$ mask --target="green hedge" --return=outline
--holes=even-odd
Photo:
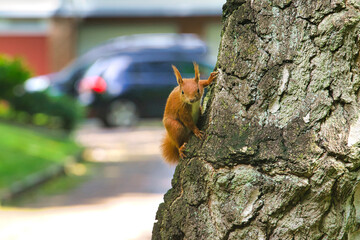
[[[32,93],[26,93],[11,100],[11,106],[15,109],[16,113],[16,117],[19,121],[28,122],[32,123],[36,125],[43,125],[56,128],[62,128],[66,130],[72,130],[81,119],[82,119],[84,112],[83,108],[77,103],[75,99],[67,96],[52,96],[44,92],[34,92]]]
[[[0,55],[0,99],[4,99],[9,100],[14,97],[14,92],[16,87],[20,86],[31,76],[31,72],[25,65],[24,61],[20,58],[12,58],[4,55]]]
[[[62,128],[66,130],[71,130],[75,127],[77,122],[82,118],[84,112],[82,108],[77,102],[76,100],[68,96],[53,96],[47,92],[26,92],[23,87],[24,82],[31,77],[31,72],[20,58],[11,58],[4,55],[0,55],[0,117],[6,118],[12,120],[22,123],[27,123],[54,128]],[[8,109],[6,105],[6,102],[11,104]]]

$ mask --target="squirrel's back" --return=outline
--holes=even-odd
[[[176,117],[176,114],[180,108],[182,104],[180,103],[182,102],[180,96],[180,89],[178,85],[177,87],[175,87],[169,95],[167,100],[164,112],[164,118],[167,117]]]

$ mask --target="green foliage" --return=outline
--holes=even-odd
[[[31,74],[30,70],[26,67],[22,59],[18,58],[11,58],[4,55],[0,55],[0,98],[10,100],[14,95],[14,89],[19,86],[23,83],[29,78],[30,78]]]
[[[4,55],[0,55],[0,117],[14,120],[21,123],[29,123],[40,126],[47,126],[51,128],[62,128],[66,130],[72,130],[83,115],[83,109],[78,105],[74,99],[66,96],[58,96],[54,97],[45,92],[24,93],[22,85],[26,80],[30,78],[31,73],[20,58],[11,58]],[[7,106],[6,102],[10,103],[10,107]]]
[[[41,126],[45,126],[46,125],[53,128],[57,128],[59,127],[68,130],[72,130],[76,125],[82,117],[84,112],[83,108],[73,99],[67,96],[52,96],[45,92],[34,92],[32,93],[26,93],[20,96],[16,97],[11,100],[11,104],[15,111],[17,112],[15,118],[22,122],[26,122]],[[28,115],[24,114],[27,113]]]
[[[11,108],[8,102],[4,100],[0,100],[0,117],[8,116],[11,110]]]

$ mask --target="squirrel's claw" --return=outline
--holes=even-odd
[[[212,72],[210,75],[211,78],[215,79],[218,75],[219,72],[217,70],[216,72]]]
[[[182,159],[186,158],[186,154],[184,153],[182,152],[184,151],[179,151],[179,155],[181,159]]]
[[[199,130],[194,133],[196,137],[202,140],[204,139],[204,132]]]
[[[181,159],[184,159],[186,156],[186,154],[184,153],[186,145],[186,143],[184,143],[179,149],[179,155]]]

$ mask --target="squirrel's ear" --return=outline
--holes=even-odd
[[[198,82],[200,78],[199,67],[197,63],[195,62],[193,62],[195,73],[195,81]]]
[[[178,69],[173,65],[172,66],[173,70],[177,80],[177,81],[180,86],[183,82],[181,75]]]

